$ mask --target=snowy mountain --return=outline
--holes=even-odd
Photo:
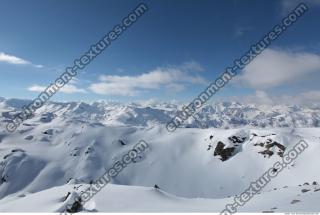
[[[281,105],[276,106],[256,105],[248,105],[235,102],[222,102],[213,104],[207,105],[197,112],[194,117],[190,117],[183,125],[183,127],[194,128],[239,128],[248,127],[259,128],[306,127],[320,127],[320,107],[305,107]],[[182,108],[183,104],[161,103],[149,105],[136,103],[126,104],[115,103],[97,102],[90,103],[78,102],[63,103],[59,102],[49,102],[36,111],[36,118],[49,114],[55,115],[65,119],[74,120],[84,120],[102,123],[105,125],[146,126],[161,125],[168,123],[172,117],[176,116]],[[11,99],[1,99],[0,106],[2,110],[2,121],[6,121],[11,116],[18,113],[20,108],[31,102],[27,100]]]
[[[182,128],[170,133],[166,130],[165,125],[182,106],[174,104],[156,104],[149,106],[141,104],[124,104],[96,102],[90,104],[73,102],[68,103],[50,102],[36,112],[34,117],[26,120],[15,132],[10,133],[5,130],[5,126],[27,101],[14,99],[2,99],[0,103],[1,120],[0,125],[0,211],[15,211],[34,212],[39,211],[62,212],[75,199],[71,198],[95,181],[127,153],[142,138],[150,146],[132,163],[111,180],[109,184],[83,206],[82,210],[87,211],[112,212],[220,212],[234,197],[242,192],[276,162],[282,160],[284,154],[303,138],[310,146],[289,165],[246,205],[238,210],[255,212],[270,211],[280,212],[319,211],[320,206],[314,203],[320,196],[320,174],[318,166],[320,150],[319,118],[320,113],[318,108],[280,106],[276,107],[266,107],[233,103],[223,103],[207,106],[199,113],[202,123],[191,120]],[[161,189],[154,189],[155,184]]]

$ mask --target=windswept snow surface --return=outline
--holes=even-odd
[[[4,127],[27,101],[14,99],[9,100],[3,99],[0,103],[0,212],[61,212],[71,200],[65,198],[68,192],[72,193],[77,192],[80,185],[84,187],[102,175],[140,140],[144,140],[150,145],[139,161],[129,165],[100,192],[84,205],[84,211],[113,212],[220,212],[227,203],[232,203],[233,197],[247,189],[251,182],[257,179],[277,161],[281,160],[281,149],[285,152],[302,139],[310,145],[292,164],[288,166],[245,206],[238,209],[242,212],[260,212],[264,211],[287,212],[311,212],[320,211],[320,205],[316,204],[320,196],[320,171],[318,165],[320,158],[320,146],[319,109],[315,108],[282,106],[266,108],[235,103],[222,103],[206,107],[202,112],[203,118],[200,124],[190,119],[188,124],[172,133],[166,130],[165,125],[176,112],[179,107],[173,104],[161,104],[150,106],[138,104],[125,105],[121,104],[97,102],[91,104],[81,103],[49,103],[37,111],[34,117],[25,121],[14,133],[7,132]],[[234,152],[224,160],[220,155],[214,156],[216,148],[220,141],[226,147],[235,147]],[[265,144],[276,143],[281,147],[273,146],[271,156],[263,154]],[[152,188],[156,183],[161,190]]]

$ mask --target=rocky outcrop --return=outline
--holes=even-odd
[[[267,139],[262,141],[261,140],[254,143],[253,145],[256,146],[263,148],[263,150],[258,152],[258,153],[263,155],[264,157],[268,157],[268,158],[276,154],[280,157],[283,157],[284,152],[286,149],[287,148],[283,145],[275,141],[270,138]],[[275,134],[259,136],[256,134],[255,133],[254,137],[260,137],[264,138],[270,136],[274,136]]]
[[[214,152],[214,156],[218,156],[219,155],[221,157],[220,160],[225,161],[231,157],[232,156],[235,149],[235,147],[230,147],[224,148],[225,146],[225,144],[220,141],[217,144],[217,145]]]

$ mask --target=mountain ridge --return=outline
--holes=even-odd
[[[189,128],[222,128],[226,129],[231,128],[247,127],[256,128],[307,127],[320,127],[320,107],[312,107],[292,105],[278,105],[276,106],[264,105],[244,104],[237,102],[218,102],[220,103],[209,104],[198,110],[196,114],[188,118],[181,126]],[[119,125],[142,126],[164,125],[177,115],[182,108],[184,104],[166,103],[155,103],[151,104],[135,103],[124,104],[112,102],[94,102],[90,103],[80,102],[52,102],[50,101],[36,111],[36,117],[48,113],[63,117],[78,118],[86,118],[89,120],[93,120],[106,125]],[[10,121],[10,117],[18,114],[22,107],[28,104],[30,100],[12,99],[4,99],[0,101],[0,108],[2,108],[2,120]]]

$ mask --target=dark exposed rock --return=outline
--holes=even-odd
[[[213,135],[210,135],[210,140],[213,139]]]
[[[262,143],[255,143],[254,146],[258,146],[259,145],[261,147],[265,146],[264,145],[264,143],[260,142]]]
[[[66,201],[71,193],[69,191],[66,196],[63,198],[63,202]]]
[[[309,183],[307,182],[302,185],[309,185]]]
[[[279,143],[275,141],[271,141],[273,140],[269,138],[265,143],[261,142],[259,143],[255,143],[254,146],[258,146],[266,148],[265,149],[265,150],[258,152],[263,155],[264,155],[265,158],[267,154],[269,158],[271,156],[275,153],[273,149],[272,148],[276,147],[280,150],[277,153],[278,156],[279,154],[279,157],[283,157],[286,147]]]
[[[75,201],[70,208],[68,208],[65,210],[69,213],[75,213],[80,212],[83,208],[82,204],[81,203],[81,199],[79,199]]]
[[[26,152],[22,149],[14,149],[12,150],[10,151],[12,152]]]
[[[268,155],[269,157],[273,155],[274,153],[271,151],[267,149],[268,150],[261,151],[257,153],[259,153],[265,156]]]
[[[283,152],[281,151],[280,150],[277,154],[281,157],[283,157]]]
[[[214,152],[214,156],[221,154],[221,152],[223,149],[225,145],[220,141],[217,143],[217,145]]]
[[[242,137],[232,136],[228,138],[231,142],[236,143],[243,143],[246,139],[246,137]]]
[[[273,136],[277,134],[270,134],[268,135],[263,135],[259,137],[262,137]]]
[[[80,148],[79,147],[75,147],[70,154],[70,156],[79,156],[80,152]]]
[[[295,199],[291,201],[291,204],[294,204],[300,202],[300,200]]]
[[[0,184],[5,183],[3,182],[7,182],[7,180],[3,175],[0,179]]]
[[[301,192],[303,193],[305,193],[311,190],[308,189],[302,189]]]
[[[214,156],[220,155],[222,157],[220,158],[223,162],[224,161],[230,158],[235,149],[235,147],[229,147],[224,149],[225,144],[220,141],[219,141],[216,147],[214,152]]]
[[[213,145],[208,145],[207,151],[211,150],[212,146]]]
[[[272,147],[276,146],[283,151],[285,151],[286,147],[275,141],[274,142],[266,145],[267,150],[268,149]]]
[[[315,181],[311,184],[313,185],[317,185],[319,184]]]
[[[94,148],[92,147],[88,147],[86,151],[85,150],[85,154],[88,154],[94,151]]]
[[[43,134],[50,135],[52,135],[56,132],[58,132],[54,129],[47,129],[47,130],[43,132]]]
[[[123,146],[127,144],[122,140],[119,140],[119,143]]]

